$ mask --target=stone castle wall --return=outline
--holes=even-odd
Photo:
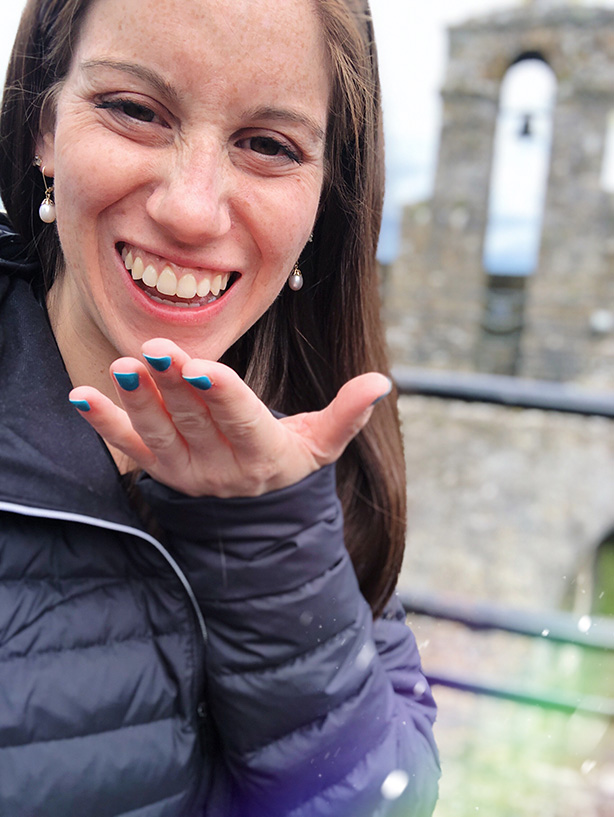
[[[432,200],[406,210],[402,254],[389,273],[387,285],[387,314],[394,360],[412,365],[468,370],[489,368],[480,349],[486,283],[482,255],[500,85],[508,67],[524,55],[540,55],[556,73],[558,88],[551,166],[538,269],[528,282],[524,327],[520,344],[518,375],[614,386],[614,335],[595,333],[593,317],[600,310],[614,309],[614,198],[599,187],[609,112],[614,110],[614,11],[575,6],[550,8],[537,5],[466,23],[451,29],[449,69],[443,92],[444,108],[438,171]]]
[[[552,158],[539,266],[526,291],[525,322],[519,341],[519,375],[614,387],[614,335],[594,333],[590,322],[596,310],[614,310],[614,240],[612,199],[599,185],[608,114],[614,106],[614,13],[575,7],[537,5],[457,27],[451,31],[450,67],[443,92],[444,110],[438,172],[432,200],[407,208],[404,217],[401,257],[384,273],[384,300],[389,342],[394,362],[439,369],[496,371],[509,354],[509,343],[492,338],[485,346],[482,328],[486,287],[482,258],[500,83],[510,65],[524,53],[539,53],[552,67],[559,81]],[[400,588],[469,604],[482,602],[535,611],[568,610],[580,617],[590,616],[598,593],[595,550],[614,528],[614,424],[609,420],[412,396],[400,398],[408,480],[409,530]],[[437,729],[444,771],[437,817],[455,817],[471,813],[609,817],[614,789],[614,733],[606,721],[586,721],[436,688],[440,709]],[[577,648],[495,633],[481,634],[425,617],[412,618],[426,671],[527,688],[611,696],[612,655],[595,668]]]

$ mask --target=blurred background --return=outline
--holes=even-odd
[[[569,2],[400,2],[372,0],[384,85],[389,183],[380,246],[384,311],[404,430],[410,503],[408,546],[399,588],[440,708],[437,730],[443,771],[437,817],[612,817],[614,813],[614,429],[614,4]]]
[[[437,817],[614,817],[614,124],[614,1],[593,3],[550,0],[371,0],[379,49],[384,98],[388,186],[379,252],[384,316],[404,429],[410,510],[407,552],[399,588],[440,708],[437,729],[443,772]],[[23,2],[4,0],[0,14],[0,70],[3,74]]]

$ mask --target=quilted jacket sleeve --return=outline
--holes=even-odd
[[[256,498],[190,499],[144,477],[140,487],[169,536],[171,550],[188,577],[204,613],[208,631],[208,669],[210,701],[242,806],[239,813],[255,817],[371,817],[375,815],[429,817],[436,801],[439,766],[432,734],[435,706],[421,669],[415,641],[404,622],[401,607],[395,602],[375,624],[360,591],[344,542],[342,512],[336,495],[334,469],[329,466],[291,487]]]

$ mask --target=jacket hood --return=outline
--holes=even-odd
[[[141,527],[137,517],[131,509],[118,472],[108,450],[98,435],[68,402],[68,393],[72,387],[45,312],[27,280],[35,270],[31,262],[24,261],[17,241],[7,235],[6,227],[1,225],[0,231],[0,306],[0,502],[98,518],[121,524]]]
[[[40,272],[40,268],[36,260],[29,254],[26,246],[19,235],[15,233],[8,220],[6,214],[0,212],[0,272],[21,277],[27,280],[33,280]]]

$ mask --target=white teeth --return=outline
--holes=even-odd
[[[220,273],[213,278],[211,285],[211,294],[215,295],[215,296],[219,295],[222,285],[222,277]]]
[[[197,292],[197,286],[195,276],[190,273],[185,275],[184,275],[178,280],[176,293],[178,297],[189,299],[194,298]]]
[[[208,278],[204,278],[198,283],[197,290],[197,294],[200,298],[204,297],[208,295],[210,291],[210,282]]]
[[[150,264],[145,268],[142,279],[144,284],[150,287],[156,287],[158,280],[158,274],[154,266]]]
[[[177,291],[177,278],[174,272],[167,266],[163,270],[158,279],[156,286],[157,290],[162,294],[167,295],[176,295]]]
[[[187,301],[192,301],[197,297],[201,299],[211,296],[209,302],[218,297],[220,293],[227,288],[231,277],[231,273],[219,273],[211,277],[204,276],[199,282],[193,273],[187,273],[178,278],[174,270],[167,264],[160,274],[152,262],[146,265],[140,256],[134,251],[123,247],[121,253],[126,269],[131,272],[133,280],[137,281],[142,280],[147,287],[157,289],[161,295],[176,296]],[[153,299],[162,303],[183,307],[199,306],[201,303],[179,303],[150,295]]]
[[[144,270],[144,264],[139,255],[134,260],[131,271],[132,277],[135,281],[142,279]]]

